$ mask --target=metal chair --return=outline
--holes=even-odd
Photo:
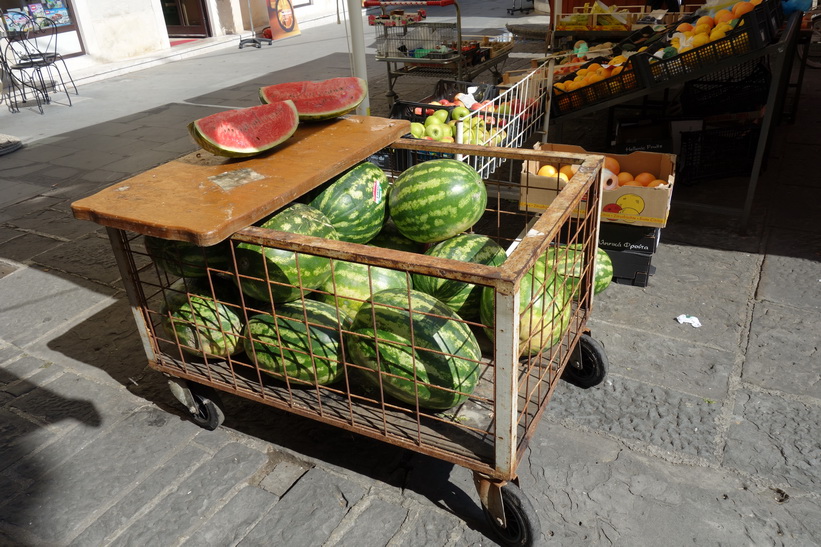
[[[27,103],[30,95],[35,99],[39,113],[43,113],[42,103],[47,101],[47,96],[44,90],[33,84],[35,78],[38,74],[38,65],[27,58],[30,52],[27,48],[29,34],[34,28],[34,23],[28,16],[20,12],[8,12],[1,15],[5,32],[4,43],[0,42],[0,63],[8,85],[7,99],[9,111],[15,113],[20,111],[19,102]]]
[[[54,21],[46,17],[34,17],[33,21],[35,29],[30,35],[38,52],[33,59],[41,63],[43,68],[47,70],[50,78],[54,81],[52,75],[52,69],[55,71],[67,96],[70,106],[71,102],[64,78],[64,73],[74,90],[74,94],[78,96],[78,91],[75,83],[70,73],[63,57],[59,52],[57,46],[58,27]],[[59,61],[62,65],[62,71],[57,64]]]

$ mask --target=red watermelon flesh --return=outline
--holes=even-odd
[[[301,81],[277,84],[260,88],[259,93],[261,102],[268,103],[290,99],[295,103],[301,121],[319,121],[326,120],[341,116],[352,111],[363,101],[367,94],[367,81],[357,77],[340,77],[317,81]]]
[[[196,120],[188,125],[189,132],[197,143],[204,149],[216,155],[231,157],[247,157],[265,152],[277,146],[292,136],[296,130],[299,122],[298,114],[294,103],[288,100],[253,107],[224,111]]]

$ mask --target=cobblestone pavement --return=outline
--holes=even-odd
[[[273,71],[231,75],[207,89],[192,86],[182,98],[142,107],[145,96],[173,72],[197,79],[209,59],[184,60],[108,82],[84,85],[74,110],[49,106],[43,119],[30,112],[0,115],[4,132],[37,134],[50,117],[73,128],[26,140],[25,148],[0,157],[0,488],[0,545],[493,545],[468,470],[267,407],[225,396],[226,424],[211,433],[194,425],[171,395],[162,377],[149,370],[104,229],[72,218],[69,204],[112,184],[195,149],[184,125],[223,106],[250,106],[259,83],[348,74],[347,55],[327,52]],[[776,131],[756,202],[751,230],[741,236],[734,217],[705,213],[688,202],[742,203],[746,181],[734,178],[678,188],[669,224],[653,261],[657,271],[646,288],[614,285],[596,299],[591,329],[605,345],[611,364],[606,382],[588,391],[560,385],[519,468],[521,486],[538,511],[544,543],[560,545],[818,545],[821,541],[821,368],[818,349],[821,318],[821,180],[807,162],[821,153],[820,71],[808,71],[795,124],[782,124]],[[383,66],[370,62],[372,113],[385,116]],[[430,90],[431,81],[401,82],[401,96],[419,99]],[[138,111],[117,115],[123,98],[116,85],[130,86]],[[226,50],[209,58],[225,67],[253,52]],[[681,312],[701,318],[702,328],[674,321]],[[321,45],[324,33],[305,31],[301,40]],[[588,133],[601,119],[577,123],[577,133]],[[479,7],[504,11],[485,1]]]

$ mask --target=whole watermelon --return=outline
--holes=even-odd
[[[352,168],[334,180],[311,201],[310,205],[324,213],[339,235],[340,240],[358,243],[366,243],[379,233],[385,221],[388,180],[382,169],[369,162],[363,162]]]
[[[336,304],[344,313],[353,318],[364,302],[374,294],[387,289],[396,288],[404,290],[408,289],[408,281],[406,273],[396,270],[357,263],[339,261],[335,261],[332,276],[318,288],[325,293],[319,293],[318,299],[332,305]]]
[[[301,300],[276,306],[275,315],[258,314],[249,318],[243,341],[245,352],[262,370],[279,379],[297,385],[327,385],[338,381],[345,371],[342,362],[342,346],[339,324],[351,321],[340,311],[339,317],[334,307],[324,303],[311,300]]]
[[[450,309],[430,295],[413,290],[389,289],[374,295],[374,302],[368,302],[359,309],[346,336],[348,355],[356,364],[381,373],[381,384],[386,394],[414,406],[418,395],[419,407],[440,410],[449,409],[465,401],[475,388],[479,374],[480,349],[477,340],[466,324],[460,321]],[[375,386],[379,386],[380,378],[376,373],[365,372],[365,379]],[[409,303],[414,313],[408,311]]]
[[[574,292],[584,269],[584,255],[580,244],[573,244],[569,245],[563,245],[549,249],[545,259],[549,268],[555,268],[556,273],[569,281],[570,289]],[[613,268],[612,261],[606,251],[597,246],[594,271],[593,290],[594,294],[598,294],[605,290],[611,283],[613,275]]]
[[[195,356],[227,357],[241,350],[241,339],[243,327],[243,313],[241,307],[224,299],[233,296],[227,288],[217,291],[215,300],[207,283],[194,280],[180,279],[164,292],[164,299],[160,308],[161,318],[161,325],[167,336],[184,351]]]
[[[311,290],[320,286],[330,275],[329,259],[313,255],[260,246],[249,243],[240,243],[236,247],[237,270],[241,276],[237,281],[243,293],[252,298],[265,302],[272,298],[274,302],[287,302],[301,297],[300,284],[304,290]],[[337,240],[338,235],[328,219],[318,210],[305,204],[295,203],[277,214],[262,224],[264,228]],[[265,283],[266,273],[269,282]]]
[[[487,205],[487,192],[482,178],[474,168],[463,162],[452,159],[436,159],[417,164],[402,172],[393,184],[389,196],[389,209],[391,218],[399,231],[409,239],[423,243],[432,243],[445,240],[469,229],[480,219]]]
[[[372,239],[367,243],[370,245],[390,249],[398,250],[402,251],[419,253],[423,252],[423,244],[412,240],[403,235],[396,227],[392,220],[388,219],[385,223],[380,232]]]
[[[230,264],[231,258],[230,241],[225,241],[212,246],[202,247],[186,242],[170,240],[149,236],[144,236],[144,243],[147,252],[157,266],[162,270],[170,274],[182,277],[203,277],[207,275],[207,268],[226,270]]]
[[[417,274],[413,274],[413,288],[435,297],[449,307],[463,319],[473,320],[479,317],[479,306],[483,287],[456,280]],[[506,254],[503,248],[487,236],[476,234],[461,234],[436,244],[424,253],[431,256],[494,266],[500,266],[506,258]]]
[[[520,315],[519,322],[519,354],[535,354],[558,343],[570,324],[572,310],[569,300],[570,294],[565,283],[551,271],[545,278],[545,268],[537,265],[524,276],[520,284],[519,297]],[[480,305],[480,316],[482,323],[486,326],[485,331],[492,341],[495,336],[495,290],[491,287],[484,287]]]

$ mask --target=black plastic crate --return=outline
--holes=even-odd
[[[654,254],[629,251],[625,250],[620,251],[605,249],[613,265],[613,282],[615,283],[642,287],[646,287],[649,283],[650,277],[655,273],[656,269],[651,263]]]
[[[660,242],[660,228],[641,226],[634,226],[618,223],[601,221],[599,231],[599,247],[607,251],[629,251],[650,254],[655,252]]]
[[[677,177],[677,182],[687,185],[706,178],[720,179],[735,176],[745,176],[750,175],[757,148],[760,129],[758,124],[747,123],[735,126],[705,129],[701,131],[681,132],[681,146],[678,158],[679,171]]]
[[[682,89],[681,100],[683,114],[690,116],[706,116],[732,113],[756,111],[763,107],[767,102],[771,80],[770,70],[763,61],[751,61],[733,66],[718,73],[687,82]]]
[[[641,64],[634,61],[638,58],[647,57],[642,52],[630,56],[625,64],[625,68],[617,75],[606,78],[600,81],[569,92],[566,92],[554,87],[551,103],[551,111],[554,118],[646,87],[648,82],[648,76],[646,72],[647,61]],[[604,65],[608,62],[606,58],[596,58],[578,68],[583,69],[594,63]],[[558,81],[562,82],[572,81],[575,77],[575,71]]]
[[[425,119],[436,110],[444,109],[450,112],[456,107],[452,106],[432,105],[429,102],[444,99],[452,100],[457,93],[467,93],[468,87],[478,87],[473,96],[478,101],[495,99],[499,94],[498,88],[492,84],[467,82],[451,80],[439,80],[436,85],[431,95],[417,102],[411,101],[397,101],[393,104],[389,117],[393,119],[404,119],[413,122],[424,123]]]

